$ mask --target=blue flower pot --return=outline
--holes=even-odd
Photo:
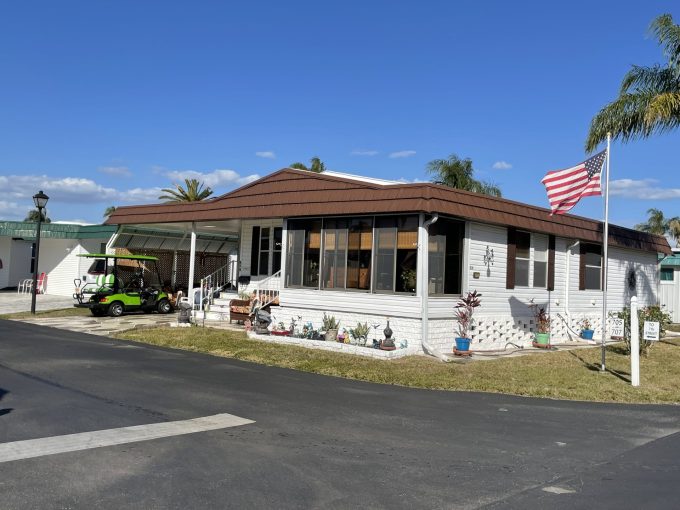
[[[585,329],[581,331],[581,336],[583,339],[592,340],[593,338],[594,330],[590,329]]]
[[[455,338],[456,348],[456,350],[461,351],[468,351],[469,349],[470,343],[470,339],[466,338]]]

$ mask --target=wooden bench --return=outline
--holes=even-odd
[[[251,301],[246,299],[232,299],[229,303],[229,307],[230,311],[229,318],[230,324],[232,321],[243,322],[250,319]]]

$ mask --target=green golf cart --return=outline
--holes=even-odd
[[[103,260],[103,264],[98,264],[104,270],[98,274],[94,282],[84,282],[80,279],[73,280],[76,288],[73,296],[76,300],[75,307],[89,308],[93,316],[99,317],[106,315],[118,317],[127,312],[136,311],[142,311],[149,314],[154,311],[165,314],[172,312],[172,307],[167,294],[162,288],[156,257],[135,255],[85,254],[78,256],[93,259]]]

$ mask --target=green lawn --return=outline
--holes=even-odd
[[[630,361],[619,346],[610,346],[607,350],[607,373],[599,373],[600,348],[550,352],[496,360],[446,364],[429,357],[415,356],[388,361],[251,340],[244,333],[206,328],[156,328],[120,333],[118,338],[232,358],[268,365],[379,383],[435,389],[466,391],[481,391],[563,399],[601,401],[651,403],[680,403],[680,340],[663,340],[653,347],[649,356],[641,358],[641,387],[632,389],[629,382]]]
[[[66,317],[77,316],[91,316],[89,309],[72,307],[70,308],[41,311],[37,311],[34,317],[30,312],[19,312],[7,314],[0,314],[0,319],[17,319],[44,318]]]

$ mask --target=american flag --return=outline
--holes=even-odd
[[[603,164],[605,160],[607,151],[605,150],[575,166],[570,168],[548,172],[541,182],[545,185],[551,209],[551,214],[564,214],[574,207],[583,196],[597,196],[602,194],[600,178]]]

